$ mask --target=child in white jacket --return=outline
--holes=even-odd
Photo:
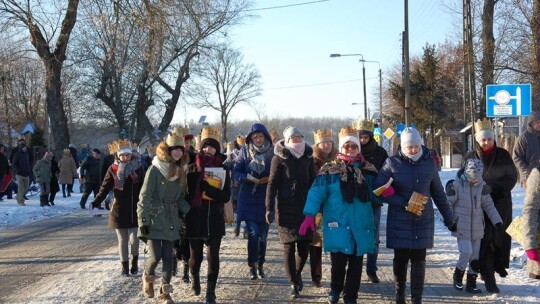
[[[482,291],[476,287],[477,270],[474,263],[479,259],[480,243],[484,233],[484,226],[494,224],[498,229],[502,229],[502,220],[494,205],[493,201],[490,195],[490,187],[482,180],[483,168],[483,164],[481,160],[474,158],[470,158],[465,161],[464,166],[458,171],[456,180],[450,180],[446,186],[446,191],[448,202],[452,207],[457,230],[451,234],[457,238],[459,256],[453,277],[453,287],[458,290],[463,290],[463,277],[468,263],[469,265],[467,276],[466,291],[473,293],[479,293]],[[484,219],[484,210],[491,221],[486,223]]]

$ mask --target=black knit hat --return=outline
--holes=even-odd
[[[101,152],[98,148],[94,148],[93,147],[92,152],[98,153],[96,154],[101,154]]]
[[[221,147],[218,141],[212,138],[207,138],[201,141],[201,149],[202,149],[207,146],[211,146],[216,149],[216,153],[221,153]]]

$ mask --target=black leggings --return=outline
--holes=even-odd
[[[212,282],[216,284],[219,273],[220,262],[219,257],[220,246],[222,237],[211,237],[208,239],[189,239],[190,253],[189,263],[189,267],[191,272],[197,274],[200,272],[201,265],[203,260],[203,253],[204,245],[206,245],[207,249],[206,253],[208,265],[207,270],[207,282]]]
[[[301,241],[292,242],[288,243],[284,243],[284,254],[285,268],[290,284],[293,285],[297,283],[308,257],[311,240],[303,240]],[[297,256],[295,256],[295,249],[297,249]]]
[[[172,275],[173,253],[173,241],[162,240],[148,239],[149,257],[146,264],[145,270],[146,274],[151,275],[155,275],[155,270],[160,260],[163,260],[162,267],[162,284],[170,284],[171,279]]]

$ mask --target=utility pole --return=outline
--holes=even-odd
[[[472,36],[473,36],[472,29],[472,17],[470,0],[463,0],[464,38],[463,37],[464,47],[464,58],[465,66],[464,81],[467,91],[464,95],[464,99],[469,102],[470,111],[471,133],[470,147],[473,151],[475,144],[474,135],[475,137],[474,127],[476,104],[475,74],[474,69],[475,60],[474,59]],[[463,153],[466,153],[467,149],[464,149]],[[467,124],[466,119],[463,123]]]
[[[410,99],[410,90],[409,67],[409,40],[408,17],[408,0],[404,0],[404,24],[405,28],[403,40],[404,48],[404,81],[405,105],[404,103],[405,125],[408,127],[410,124],[410,106],[411,108]]]

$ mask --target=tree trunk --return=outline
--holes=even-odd
[[[536,111],[540,110],[540,45],[540,0],[533,0],[533,16],[531,21],[532,43],[533,52],[532,89],[532,110]]]
[[[478,104],[479,112],[477,117],[482,118],[486,116],[486,98],[485,89],[487,85],[494,83],[494,74],[495,52],[495,40],[493,31],[494,15],[494,8],[497,0],[485,0],[483,5],[482,24],[482,51],[481,72],[482,76],[481,83],[482,81],[481,99]]]
[[[46,94],[46,102],[48,111],[48,115],[50,119],[51,127],[54,139],[54,147],[56,150],[57,157],[60,157],[62,150],[68,147],[69,143],[69,131],[67,125],[67,117],[64,110],[61,89],[62,84],[61,77],[62,64],[51,58],[49,62],[45,62],[46,70],[45,88]]]

